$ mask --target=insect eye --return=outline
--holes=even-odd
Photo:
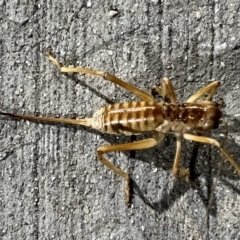
[[[213,127],[213,129],[217,129],[219,126],[219,122],[217,121],[215,121]]]
[[[218,101],[217,99],[216,106],[219,107],[221,110],[221,108],[225,108],[226,106],[226,105],[223,99],[219,99]]]

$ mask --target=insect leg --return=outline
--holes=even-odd
[[[97,156],[100,161],[117,174],[124,178],[126,182],[124,192],[125,190],[125,200],[127,204],[130,203],[131,199],[131,192],[132,192],[130,187],[131,185],[131,179],[129,175],[114,165],[110,162],[103,156],[105,153],[112,152],[120,151],[139,150],[146,149],[154,147],[162,141],[165,135],[166,134],[160,133],[155,133],[155,134],[154,138],[150,138],[130,143],[118,144],[119,145],[102,146],[98,148],[97,152]]]
[[[111,74],[106,72],[89,69],[87,69],[79,67],[66,67],[61,65],[57,59],[53,57],[52,53],[48,50],[47,49],[46,54],[47,58],[55,65],[56,65],[60,72],[71,73],[82,73],[92,75],[99,76],[105,79],[106,80],[116,84],[136,95],[138,97],[143,101],[154,102],[154,97],[146,92],[145,92],[130,84],[125,82],[122,80]]]
[[[206,93],[208,93],[207,97],[204,99],[207,101],[211,101],[211,100],[213,96],[217,90],[220,84],[220,82],[216,81],[213,82],[205,87],[196,92],[196,93],[189,98],[186,102],[193,102],[195,101]]]
[[[238,174],[240,174],[240,166],[232,156],[228,153],[226,149],[224,149],[218,141],[212,138],[202,136],[198,136],[189,134],[183,134],[184,138],[188,140],[194,141],[202,143],[210,144],[215,146],[219,148],[219,149],[223,155],[231,164],[234,167]]]
[[[182,136],[176,135],[177,140],[176,147],[176,152],[174,160],[174,162],[172,170],[173,174],[177,177],[181,178],[185,178],[187,182],[188,180],[189,182],[189,177],[190,173],[188,168],[186,169],[181,169],[181,152],[182,140]]]
[[[169,100],[171,104],[176,104],[176,97],[175,93],[171,80],[166,77],[165,76],[162,80],[161,87],[155,86],[153,86],[152,91],[153,96],[156,93],[160,96],[166,101]]]

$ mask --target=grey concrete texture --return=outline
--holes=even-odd
[[[222,83],[217,95],[225,101],[225,121],[229,123],[228,139],[226,147],[235,159],[240,163],[240,100],[239,80],[240,64],[240,2],[236,0],[200,1],[157,1],[90,1],[33,1],[1,0],[0,5],[0,57],[1,61],[0,74],[0,111],[49,116],[76,117],[82,118],[89,117],[101,107],[113,102],[121,102],[138,100],[132,94],[100,78],[82,75],[67,76],[60,73],[46,58],[43,53],[46,48],[50,47],[63,64],[87,67],[112,73],[124,80],[146,91],[150,91],[152,86],[160,82],[163,76],[169,77],[173,82],[179,102],[184,102],[189,96],[215,79]],[[196,158],[196,171],[199,175],[198,180],[190,185],[174,177],[171,171],[175,150],[175,137],[169,134],[162,144],[152,149],[137,152],[133,158],[128,152],[119,152],[107,155],[111,162],[130,174],[134,182],[134,196],[132,205],[128,206],[124,203],[123,184],[122,179],[97,161],[95,153],[98,146],[132,141],[129,137],[109,135],[82,127],[16,121],[5,117],[0,117],[0,238],[5,240],[10,239],[188,239],[240,239],[240,177],[235,175],[228,162],[222,163],[221,173],[215,188],[212,190],[222,159],[217,148],[207,145],[198,145],[196,153],[194,144],[185,140],[182,153],[183,165],[186,167],[191,159]],[[213,199],[208,212],[207,208],[212,192]],[[222,128],[214,134],[208,134],[218,138]],[[136,137],[140,139],[150,135]]]

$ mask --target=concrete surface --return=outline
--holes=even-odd
[[[197,1],[99,1],[34,1],[0,0],[0,57],[1,61],[0,84],[0,109],[5,111],[29,114],[41,114],[46,116],[83,117],[91,116],[94,111],[110,102],[132,101],[135,97],[131,94],[101,79],[82,75],[69,78],[61,74],[48,62],[43,54],[44,48],[51,47],[62,63],[78,65],[108,71],[147,91],[164,76],[171,77],[180,101],[184,101],[193,93],[214,79],[219,79],[222,85],[218,92],[226,103],[227,120],[230,124],[227,148],[240,163],[240,103],[239,99],[240,39],[240,2],[235,0]],[[240,178],[234,174],[228,163],[223,163],[223,168],[215,189],[210,211],[206,211],[221,158],[217,149],[210,146],[200,145],[196,157],[191,143],[185,143],[183,151],[184,164],[186,167],[190,158],[197,157],[196,171],[200,174],[197,184],[189,185],[174,178],[171,171],[175,148],[175,140],[173,136],[167,137],[162,145],[150,150],[137,152],[134,158],[129,158],[129,152],[110,154],[109,158],[118,166],[130,173],[135,183],[133,204],[128,208],[125,204],[123,194],[123,181],[95,159],[95,149],[100,145],[131,141],[128,137],[107,136],[85,128],[59,125],[50,125],[12,120],[0,116],[0,239],[12,239],[240,239]],[[115,10],[118,15],[110,16],[111,10]]]

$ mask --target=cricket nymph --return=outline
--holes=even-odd
[[[219,104],[209,101],[203,101],[199,103],[188,103],[180,104],[162,103],[141,101],[141,102],[120,103],[107,106],[100,109],[92,115],[90,127],[109,134],[137,135],[144,132],[159,131],[165,133],[170,131],[182,134],[193,131],[204,132],[218,127],[222,115]]]
[[[48,50],[46,53],[48,59],[63,73],[82,73],[100,77],[125,89],[132,93],[140,99],[140,101],[132,102],[118,103],[101,108],[93,114],[92,118],[75,119],[47,117],[17,114],[0,111],[0,115],[32,121],[40,121],[47,122],[64,123],[87,126],[105,133],[114,134],[135,135],[147,132],[152,132],[153,136],[146,139],[138,140],[133,142],[111,145],[100,146],[97,150],[96,155],[101,162],[125,180],[125,200],[127,204],[131,202],[132,183],[131,185],[131,176],[109,161],[105,155],[110,152],[148,149],[154,147],[162,142],[167,133],[172,132],[176,135],[176,151],[172,171],[175,176],[180,178],[191,179],[189,167],[185,169],[181,167],[181,159],[182,141],[183,139],[216,146],[233,167],[238,174],[240,174],[240,165],[231,155],[220,142],[213,138],[198,133],[208,132],[212,129],[217,128],[221,121],[222,114],[221,109],[223,104],[211,101],[220,84],[217,80],[204,87],[191,96],[183,104],[178,104],[173,86],[170,80],[166,77],[162,79],[161,87],[154,86],[152,95],[124,81],[112,74],[101,71],[76,67],[63,67],[60,63]],[[153,93],[158,95],[164,101],[156,102]]]

